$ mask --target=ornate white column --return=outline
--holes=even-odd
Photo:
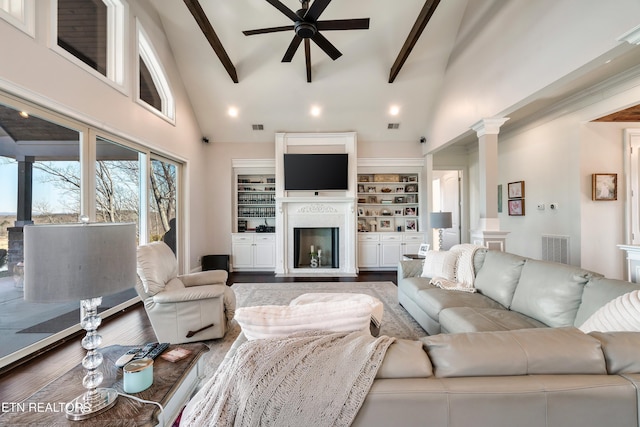
[[[487,118],[479,121],[471,127],[477,134],[479,145],[479,209],[480,217],[476,227],[471,232],[471,242],[491,249],[504,251],[506,236],[509,232],[501,231],[498,215],[497,200],[498,166],[498,136],[500,128],[509,118]]]

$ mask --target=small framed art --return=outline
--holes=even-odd
[[[417,231],[417,221],[414,219],[409,219],[405,220],[405,231],[409,232],[416,231]]]
[[[510,216],[524,216],[525,214],[525,200],[523,199],[511,199],[513,200],[508,200],[508,212]]]
[[[524,198],[525,196],[525,185],[524,181],[516,181],[518,182],[514,182],[508,183],[508,199],[517,199]]]
[[[393,229],[393,220],[389,219],[383,219],[379,221],[379,230],[384,231],[389,231]]]
[[[613,173],[609,173],[605,174],[592,174],[592,200],[597,201],[612,201],[617,200],[617,174]]]

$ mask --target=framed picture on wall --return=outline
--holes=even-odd
[[[525,196],[525,185],[524,181],[516,181],[518,182],[514,182],[508,183],[508,198],[511,199],[517,199],[524,198]]]
[[[513,199],[508,201],[508,212],[510,216],[524,216],[525,214],[525,203],[524,199]]]
[[[609,201],[617,200],[617,174],[613,173],[608,173],[606,174],[592,174],[592,200]]]

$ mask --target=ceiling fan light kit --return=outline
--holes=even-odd
[[[305,58],[307,81],[311,83],[310,39],[334,61],[343,55],[333,44],[322,35],[320,31],[369,29],[369,18],[333,20],[318,21],[320,16],[332,0],[315,0],[309,7],[309,1],[300,0],[302,8],[294,12],[278,0],[265,0],[294,22],[293,26],[283,26],[243,31],[246,36],[293,30],[295,34],[281,61],[290,63],[301,42],[305,40]]]

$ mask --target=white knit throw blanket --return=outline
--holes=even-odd
[[[484,247],[471,244],[460,244],[452,247],[449,251],[455,252],[457,256],[456,265],[455,280],[450,280],[440,277],[431,278],[430,284],[437,286],[443,289],[460,291],[473,293],[477,291],[474,286],[475,274],[473,261],[475,252]]]
[[[389,346],[396,339],[385,336],[373,338],[367,332],[331,333],[311,331],[280,338],[254,340],[243,343],[232,357],[225,358],[213,377],[186,406],[180,426],[272,426],[276,427],[323,426],[350,426],[367,394]]]

